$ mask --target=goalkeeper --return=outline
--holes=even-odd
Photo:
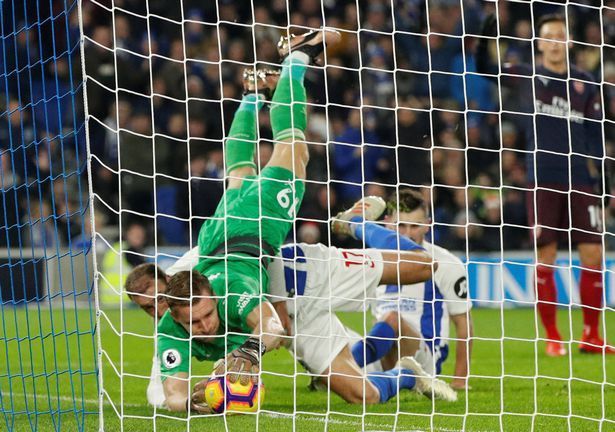
[[[514,76],[516,93],[525,83],[527,94],[534,93],[534,97],[526,98],[523,111],[530,115],[519,116],[525,124],[527,151],[528,194],[527,199],[529,222],[533,225],[537,251],[536,282],[537,308],[546,332],[547,340],[546,353],[550,356],[562,356],[568,354],[556,325],[557,297],[554,270],[559,240],[568,240],[577,246],[582,267],[579,288],[583,312],[584,328],[579,348],[581,352],[615,354],[615,349],[605,345],[598,332],[603,293],[602,257],[603,209],[602,197],[609,184],[602,174],[601,160],[604,156],[604,145],[601,126],[602,112],[600,88],[590,75],[568,64],[567,46],[569,41],[565,15],[550,14],[540,17],[536,29],[540,39],[536,45],[543,61],[536,60],[536,71],[531,64],[503,65],[502,73]],[[491,62],[488,47],[488,39],[481,39],[477,52],[477,69],[480,74],[498,75],[498,67]],[[497,37],[497,20],[492,14],[483,23],[483,36]]]
[[[307,67],[322,52],[325,45],[338,42],[341,36],[335,31],[321,30],[281,39],[278,50],[284,59],[277,87],[273,74],[258,73],[247,87],[252,91],[262,83],[262,90],[275,88],[270,109],[270,121],[276,144],[270,161],[257,178],[254,157],[257,136],[257,112],[264,102],[263,92],[246,94],[234,117],[225,147],[227,172],[230,179],[226,191],[213,217],[204,223],[199,234],[198,243],[201,260],[194,270],[203,275],[187,282],[179,277],[170,278],[168,292],[181,292],[179,298],[167,298],[172,313],[168,310],[158,322],[158,349],[163,371],[170,374],[163,383],[167,407],[174,411],[210,412],[207,406],[200,405],[202,395],[194,400],[190,397],[188,377],[190,354],[201,360],[217,360],[226,357],[226,362],[217,362],[215,374],[229,373],[228,378],[232,383],[241,376],[241,382],[258,379],[259,359],[267,351],[278,348],[285,332],[274,309],[261,295],[268,287],[267,264],[278,252],[290,229],[304,193],[304,182],[309,155],[304,135],[307,121],[305,89],[303,83]],[[193,284],[200,287],[193,294]],[[190,291],[182,292],[184,286]]]

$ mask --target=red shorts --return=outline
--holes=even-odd
[[[533,228],[538,247],[563,239],[568,239],[570,234],[570,240],[572,244],[585,243],[601,243],[603,230],[603,207],[601,198],[594,195],[590,187],[578,186],[572,191],[560,185],[543,185],[535,191],[527,191],[527,198],[528,221]]]

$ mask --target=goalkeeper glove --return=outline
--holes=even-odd
[[[192,394],[186,401],[186,412],[195,412],[199,414],[210,414],[213,412],[205,401],[205,390],[208,379],[199,382],[195,385],[193,389]]]
[[[259,360],[259,356],[265,355],[266,347],[257,337],[250,337],[239,347],[227,355],[226,362],[228,365],[228,378],[229,382],[234,383],[239,379],[242,385],[247,385],[251,378],[254,384],[258,384]],[[214,375],[224,375],[224,361],[219,361],[214,366]]]

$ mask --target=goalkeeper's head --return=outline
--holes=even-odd
[[[538,50],[542,53],[543,59],[543,65],[548,69],[555,69],[560,72],[562,68],[567,68],[567,49],[568,35],[565,15],[555,14],[548,14],[542,16],[538,21],[536,28],[536,33],[539,38],[537,44]]]
[[[165,297],[163,295],[166,291],[168,278],[164,270],[152,263],[146,263],[136,266],[128,275],[125,282],[125,290],[131,300],[149,315],[155,318],[161,318],[168,308]]]
[[[399,233],[410,238],[418,244],[422,243],[429,229],[431,221],[429,215],[426,202],[421,192],[411,189],[401,189],[398,194],[393,194],[387,202],[387,213],[385,217],[385,222],[395,225]]]
[[[208,337],[217,335],[220,324],[217,306],[217,300],[214,296],[208,278],[196,271],[181,271],[172,276],[169,280],[165,297],[173,318],[178,323],[193,336],[198,337],[203,342],[213,339]]]

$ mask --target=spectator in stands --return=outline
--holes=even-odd
[[[374,131],[375,125],[373,119],[361,115],[361,111],[355,109],[350,112],[346,127],[340,135],[336,137],[333,147],[334,164],[338,180],[336,188],[343,203],[352,203],[362,196],[362,183],[372,181],[377,175],[380,164],[386,163],[386,154],[383,148],[373,144],[378,144],[379,140]]]
[[[321,185],[315,188],[313,187],[308,187],[307,192],[309,195],[303,201],[313,203],[308,206],[302,205],[298,216],[300,220],[313,224],[318,228],[319,234],[320,242],[329,246],[330,231],[329,233],[329,221],[331,216],[336,214],[340,208],[337,199],[337,194],[334,188],[326,185]]]
[[[398,143],[396,151],[391,153],[391,165],[396,168],[399,176],[398,181],[403,184],[416,186],[423,185],[428,185],[432,183],[431,146],[429,120],[428,114],[420,110],[404,109],[397,109],[397,129],[395,138]]]
[[[474,53],[476,45],[476,39],[469,37],[464,37],[464,52],[458,54],[452,59],[451,72],[460,75],[450,75],[450,81],[451,97],[462,107],[469,110],[486,111],[493,111],[496,109],[492,93],[492,87],[488,81],[476,73],[476,64],[474,58]]]
[[[40,203],[29,206],[29,214],[24,215],[21,222],[24,226],[24,234],[25,240],[23,245],[14,244],[13,247],[24,246],[28,245],[37,248],[54,248],[60,245],[58,234],[54,227],[54,218],[51,209],[50,201],[41,201]]]

